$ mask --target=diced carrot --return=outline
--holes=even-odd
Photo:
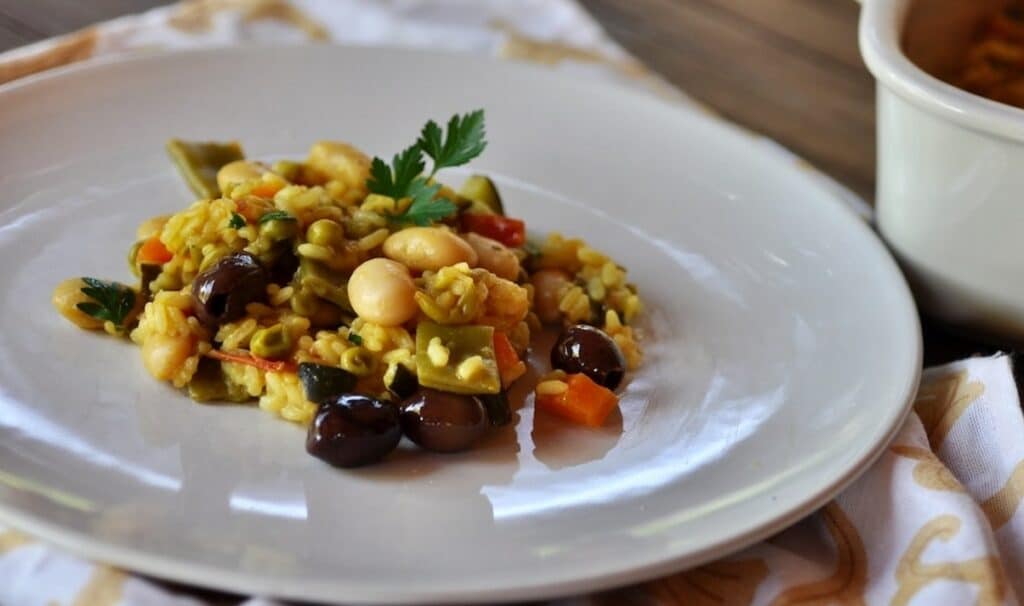
[[[164,264],[172,259],[173,255],[160,240],[157,234],[147,239],[139,249],[136,258],[139,263],[146,264]]]
[[[234,362],[256,367],[266,371],[281,372],[297,372],[297,366],[291,362],[285,361],[275,361],[257,357],[245,352],[231,352],[220,350],[212,350],[206,354],[209,357],[223,361]]]
[[[573,422],[592,427],[601,427],[611,412],[618,404],[618,397],[610,390],[596,383],[584,374],[573,374],[566,377],[568,388],[561,393],[538,395],[536,399],[537,407]]]
[[[251,191],[252,195],[263,198],[273,198],[276,193],[283,187],[283,184],[276,182],[261,181],[253,187]]]
[[[246,219],[248,223],[253,224],[264,214],[275,209],[271,202],[263,200],[257,197],[250,198],[242,198],[235,201],[237,212]]]
[[[507,387],[513,382],[525,374],[526,370],[525,363],[521,361],[519,357],[506,334],[495,330],[493,338],[496,361],[501,378],[503,387]]]

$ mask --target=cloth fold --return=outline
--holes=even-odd
[[[552,604],[694,604],[698,605],[875,604],[912,605],[953,604],[1012,605],[1024,592],[1024,422],[1009,357],[999,356],[962,361],[925,371],[913,414],[870,470],[825,507],[784,532],[722,560],[650,582],[598,594],[557,600]],[[94,26],[80,32],[0,54],[0,84],[87,58],[170,49],[250,43],[336,43],[441,48],[538,63],[556,69],[644,88],[681,104],[693,102],[646,69],[607,37],[598,24],[572,0],[193,0]],[[230,603],[74,557],[0,524],[0,605],[43,605],[55,604],[176,606]],[[864,218],[871,212],[863,201],[827,177],[814,173]],[[807,166],[778,145],[752,134],[752,141]],[[274,606],[274,601],[250,597],[245,606]]]

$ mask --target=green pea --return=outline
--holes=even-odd
[[[290,335],[282,324],[277,324],[271,327],[260,329],[253,334],[250,343],[250,351],[255,356],[268,359],[278,359],[286,357],[290,352],[292,343]]]
[[[327,219],[320,219],[311,224],[307,230],[306,239],[311,243],[324,246],[330,246],[343,243],[345,238],[344,228],[337,222]]]
[[[260,235],[275,241],[282,241],[294,238],[298,231],[298,226],[296,221],[292,220],[271,220],[264,223],[260,226]]]

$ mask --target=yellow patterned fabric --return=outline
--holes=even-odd
[[[1024,423],[1008,357],[970,359],[924,372],[916,410],[876,464],[846,491],[820,511],[774,537],[725,559],[641,585],[555,602],[564,605],[693,605],[697,606],[846,605],[1013,605],[1024,592]],[[188,0],[178,4],[89,28],[71,35],[0,54],[0,84],[47,69],[100,56],[163,49],[259,42],[383,44],[443,48],[530,62],[641,87],[686,104],[689,99],[654,76],[614,44],[572,0],[403,0]],[[208,603],[200,593],[159,583],[79,559],[0,525],[0,605],[63,604],[98,606],[201,606]],[[848,191],[819,175],[822,180],[863,214],[866,206]],[[789,152],[763,139],[753,139],[778,154]],[[275,602],[253,598],[246,606],[275,606]],[[466,35],[451,35],[459,27]]]

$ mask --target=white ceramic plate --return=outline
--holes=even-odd
[[[668,572],[725,554],[792,523],[825,501],[862,471],[903,420],[917,381],[921,344],[914,306],[898,270],[871,231],[800,167],[738,130],[702,114],[639,94],[527,67],[434,53],[323,47],[194,52],[83,66],[13,84],[0,91],[0,409],[0,519],[81,554],[160,576],[224,589],[310,599],[385,602],[521,599],[595,589]],[[515,424],[474,451],[448,457],[405,450],[387,463],[351,472],[333,470],[304,453],[302,430],[249,407],[200,406],[146,375],[132,345],[80,331],[59,317],[47,302],[54,283],[77,274],[129,280],[124,258],[139,220],[184,207],[191,200],[161,149],[166,138],[242,139],[250,156],[300,155],[317,138],[341,138],[383,156],[408,145],[425,119],[485,107],[490,145],[474,168],[497,175],[510,211],[538,231],[557,230],[585,237],[626,265],[649,305],[647,361],[626,388],[620,414],[600,432],[572,427],[534,413],[529,399]]]

